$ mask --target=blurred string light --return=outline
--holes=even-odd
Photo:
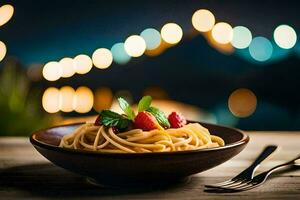
[[[83,54],[76,56],[74,59],[74,68],[76,72],[76,73],[81,74],[85,74],[89,72],[92,68],[93,64],[91,58],[89,56]]]
[[[93,107],[94,102],[94,98],[93,93],[88,87],[82,86],[78,88],[77,89],[75,93],[74,102],[74,110],[79,113],[86,113],[90,111]]]
[[[212,36],[215,41],[222,44],[226,44],[232,41],[233,34],[233,30],[231,26],[227,23],[223,22],[219,22],[213,27],[212,32]]]
[[[113,99],[113,94],[110,88],[108,87],[100,87],[95,91],[94,100],[94,109],[98,112],[105,109],[109,109],[111,107]]]
[[[177,44],[182,39],[183,33],[182,29],[181,28],[178,24],[172,23],[167,23],[162,27],[161,32],[162,39],[167,43],[172,44]]]
[[[293,48],[297,41],[297,35],[295,31],[291,26],[285,25],[279,25],[274,31],[274,35],[273,33],[274,39],[275,41],[278,46],[284,49],[288,49]]]
[[[59,107],[59,99],[60,93],[58,89],[53,87],[49,87],[51,88],[46,89],[43,95],[42,100],[42,105],[45,111],[49,113],[54,113],[58,112],[60,108]]]
[[[4,25],[6,23],[10,20],[13,15],[14,11],[14,7],[11,5],[7,4],[0,7],[0,26]]]
[[[213,14],[208,10],[204,9],[200,9],[195,12],[192,17],[192,24],[195,29],[201,32],[206,32],[210,31],[213,27],[215,23],[215,18]]]
[[[237,26],[233,28],[233,35],[231,43],[234,47],[239,49],[243,49],[247,48],[250,44],[252,40],[252,35],[250,31],[247,27],[241,26]]]
[[[133,57],[138,57],[142,56],[146,49],[146,45],[145,41],[141,36],[137,35],[133,35],[129,37],[125,40],[124,47],[127,54]]]
[[[50,61],[52,62],[48,62],[43,68],[43,72],[42,70],[43,76],[44,78],[49,81],[54,81],[58,80],[61,76],[62,75],[62,71],[61,67],[59,63],[55,61]]]
[[[206,33],[203,35],[207,38],[209,45],[216,49],[218,51],[226,55],[228,55],[232,54],[235,50],[233,46],[229,43],[223,44],[216,41],[213,37],[211,33]]]
[[[0,61],[2,61],[6,54],[7,50],[5,43],[4,44],[1,40],[0,42]]]
[[[257,99],[255,95],[251,90],[244,88],[240,88],[231,93],[228,100],[228,107],[231,112],[234,116],[242,118],[247,117],[251,115],[255,112],[257,104]]]
[[[68,86],[65,86],[61,88],[59,92],[59,109],[64,112],[69,112],[73,111],[75,106],[74,103],[75,91],[72,87]]]
[[[66,58],[61,59],[59,62],[62,72],[61,77],[64,77],[65,78],[73,76],[75,73],[75,64],[73,59],[68,57],[64,57]]]
[[[116,44],[112,46],[111,51],[113,58],[114,62],[119,63],[117,64],[121,64],[123,65],[129,62],[131,58],[131,56],[129,56],[125,50],[124,45],[124,43],[116,43]]]
[[[113,58],[111,51],[105,48],[99,48],[93,53],[92,58],[93,63],[97,68],[101,69],[105,69],[109,67],[112,64]]]
[[[146,44],[146,48],[147,50],[151,50],[155,49],[160,45],[161,41],[161,37],[160,32],[153,28],[148,28],[141,32],[140,36],[144,39]]]
[[[273,50],[273,48],[272,44],[267,38],[259,36],[260,37],[255,37],[250,44],[249,48],[249,52],[252,58],[257,61],[262,62],[269,60],[271,58]]]

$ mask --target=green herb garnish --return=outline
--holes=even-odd
[[[151,105],[152,97],[150,96],[145,96],[139,101],[138,106],[138,112],[141,112],[147,110],[150,106]]]
[[[128,119],[133,120],[134,120],[135,116],[135,113],[134,112],[126,100],[120,97],[119,99],[118,97],[119,104],[121,108],[125,113],[127,115]]]
[[[157,108],[155,107],[149,107],[146,111],[150,112],[163,127],[168,128],[170,127],[170,124],[167,118],[164,113],[165,112],[163,112]]]
[[[118,128],[119,129],[124,129],[128,127],[132,122],[128,119],[121,115],[115,112],[108,110],[104,110],[102,111],[101,111],[99,115],[100,115],[100,124],[103,125],[112,127],[114,126]]]

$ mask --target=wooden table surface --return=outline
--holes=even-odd
[[[0,137],[0,199],[6,200],[11,199],[233,199],[294,199],[292,200],[300,199],[300,170],[281,173],[274,176],[262,186],[252,190],[239,193],[208,193],[204,192],[204,184],[219,182],[235,175],[247,167],[266,145],[271,144],[281,145],[281,149],[269,160],[263,164],[259,171],[265,170],[275,165],[293,158],[300,153],[300,132],[248,132],[251,140],[245,150],[229,161],[219,166],[205,172],[193,176],[188,182],[175,185],[164,188],[154,189],[127,189],[105,188],[92,185],[87,182],[84,178],[69,172],[53,165],[39,154],[30,144],[28,138],[4,137]]]

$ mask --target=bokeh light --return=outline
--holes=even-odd
[[[14,7],[11,5],[7,4],[0,7],[0,26],[4,25],[6,23],[10,20],[13,15],[14,11]]]
[[[232,41],[233,34],[233,30],[231,26],[227,23],[223,22],[219,22],[213,27],[212,32],[212,36],[215,41],[222,44],[226,44]]]
[[[108,68],[112,63],[113,59],[113,57],[111,51],[105,48],[99,48],[93,53],[92,58],[93,63],[97,68],[104,69]]]
[[[261,62],[266,61],[271,58],[273,50],[273,48],[272,44],[267,38],[259,36],[260,37],[255,37],[250,44],[249,48],[249,52],[251,56],[254,60],[259,61]]]
[[[74,59],[74,66],[76,73],[81,74],[85,74],[89,72],[92,68],[93,64],[91,58],[89,56],[82,54],[77,56]]]
[[[233,28],[233,35],[231,43],[235,48],[242,49],[247,48],[250,44],[252,40],[252,35],[249,29],[243,26],[237,26]]]
[[[125,42],[124,45],[125,50],[129,56],[136,57],[142,56],[146,49],[146,44],[144,39],[141,36],[137,35],[133,35],[129,37],[128,37]]]
[[[46,80],[50,81],[54,81],[58,80],[61,76],[62,74],[62,70],[61,66],[58,62],[54,61],[50,61],[52,62],[48,62],[43,68],[43,76]]]
[[[155,49],[160,45],[161,41],[161,37],[160,32],[155,29],[151,28],[148,28],[141,32],[140,36],[145,40],[146,44],[146,48],[147,50],[151,50]]]
[[[62,77],[64,77],[65,78],[73,76],[75,73],[75,69],[73,68],[75,68],[74,64],[75,64],[73,59],[68,57],[61,59],[59,62],[62,72],[61,78]]]
[[[82,86],[78,88],[77,89],[75,93],[74,104],[74,110],[79,113],[85,113],[89,112],[92,108],[94,103],[94,98],[93,93],[88,87]]]
[[[182,38],[183,34],[183,32],[180,26],[174,23],[167,23],[162,27],[161,32],[162,39],[166,42],[170,44],[175,44],[179,42]]]
[[[0,43],[0,61],[2,61],[6,54],[7,50],[6,46],[1,40]]]
[[[212,36],[215,41],[221,44],[226,44],[230,42],[231,42],[233,35],[233,31],[231,26],[227,23],[223,22],[219,22],[213,27],[212,32]]]
[[[257,99],[255,95],[251,90],[243,88],[241,88],[236,90],[229,96],[228,103],[228,107],[232,114],[238,117],[244,118],[242,117],[247,117],[253,114],[256,109],[257,103]]]
[[[94,105],[94,109],[98,112],[102,111],[100,110],[109,109],[111,107],[113,100],[113,94],[110,88],[106,87],[99,87],[95,92]]]
[[[297,39],[297,35],[295,31],[291,26],[285,25],[279,25],[275,30],[273,35],[275,41],[278,46],[285,49],[289,49],[293,47],[296,43]]]
[[[215,40],[210,32],[206,32],[208,33],[203,33],[203,35],[207,40],[209,45],[211,46],[221,53],[226,54],[224,55],[229,55],[235,52],[235,48],[231,45],[231,43],[222,44],[218,42]]]
[[[204,9],[200,9],[195,12],[192,17],[192,24],[195,29],[201,32],[205,32],[210,31],[213,27],[215,23],[215,18],[213,14],[208,10]]]
[[[129,62],[131,58],[127,53],[125,50],[124,45],[124,43],[116,43],[116,44],[112,46],[111,51],[113,58],[114,62],[118,63],[119,64],[123,65]]]
[[[63,86],[65,87],[60,88],[59,95],[59,109],[64,112],[69,112],[73,111],[74,107],[75,91],[72,87],[68,86]]]
[[[145,96],[148,95],[150,96],[154,99],[167,99],[168,97],[168,93],[162,88],[158,86],[149,86],[151,87],[147,87],[144,91],[143,93]]]
[[[60,93],[58,89],[53,87],[49,87],[51,88],[46,89],[43,95],[42,100],[42,105],[45,111],[49,113],[55,113],[59,111],[59,95]]]

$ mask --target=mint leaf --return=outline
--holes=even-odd
[[[118,101],[121,108],[123,110],[130,120],[134,120],[135,116],[135,113],[134,112],[126,100],[120,97],[119,99],[118,97]]]
[[[99,115],[100,115],[100,123],[101,125],[113,127],[114,126],[120,129],[124,129],[128,127],[129,126],[131,122],[130,120],[115,112],[108,110],[105,110],[101,111]]]
[[[157,108],[155,107],[149,107],[146,111],[150,112],[163,127],[168,128],[170,127],[170,124],[167,118],[164,113],[165,112],[163,112]]]
[[[152,97],[150,96],[145,96],[139,101],[138,106],[138,112],[141,112],[147,110],[150,106],[152,99]]]

